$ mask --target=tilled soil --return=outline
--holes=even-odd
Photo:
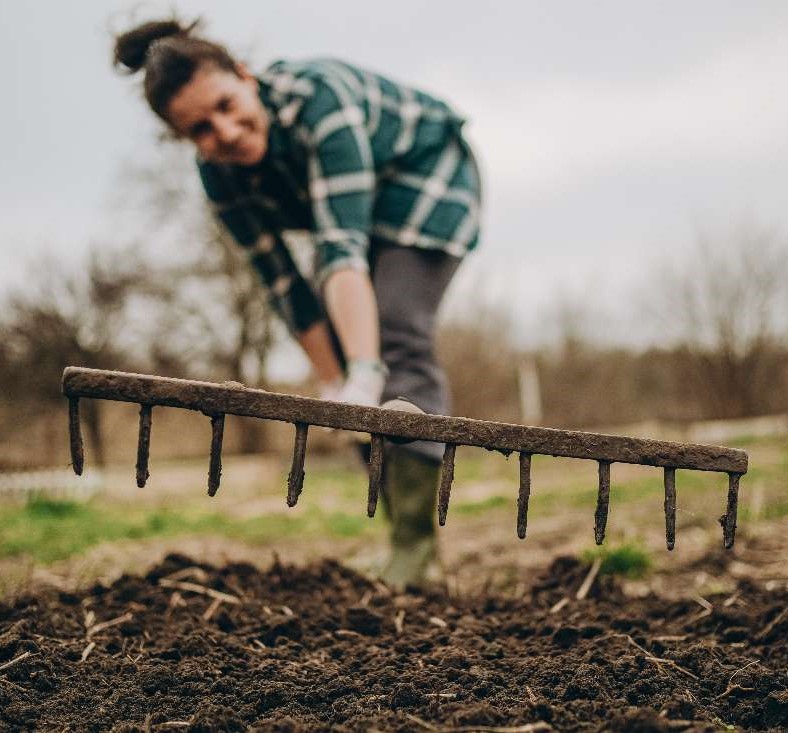
[[[220,731],[264,730],[533,731],[551,730],[710,731],[733,725],[742,730],[784,730],[788,725],[788,589],[742,581],[733,593],[685,601],[626,597],[614,578],[597,577],[584,600],[575,598],[590,568],[573,557],[558,558],[519,599],[491,595],[457,598],[441,594],[395,593],[331,561],[300,567],[275,564],[265,572],[245,563],[214,568],[172,554],[143,577],[125,575],[110,586],[97,585],[79,594],[50,589],[0,604],[0,725],[9,730]]]

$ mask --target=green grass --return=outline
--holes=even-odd
[[[457,513],[463,515],[477,515],[488,511],[505,507],[515,506],[516,498],[500,496],[489,496],[482,500],[475,502],[458,503],[452,510]]]
[[[247,518],[225,513],[198,501],[180,501],[174,506],[119,503],[99,496],[86,503],[37,499],[25,505],[0,505],[0,557],[28,556],[45,564],[81,553],[97,543],[190,535],[219,535],[262,546],[285,537],[350,537],[378,535],[384,531],[384,522],[368,520],[363,511],[368,479],[355,463],[323,461],[307,467],[309,489],[331,498],[327,509],[307,500],[292,512],[280,511]],[[518,466],[516,454],[509,458],[482,450],[461,447],[456,464],[455,484],[450,513],[466,517],[468,522],[481,515],[516,511]],[[597,494],[596,468],[587,461],[567,461],[559,468],[552,464],[553,457],[533,456],[531,517],[558,515],[568,509],[593,512]],[[774,439],[759,439],[752,443],[750,472],[742,479],[741,521],[779,518],[788,515],[785,484],[788,473],[788,448]],[[722,513],[728,484],[723,474],[680,470],[677,474],[678,502],[685,524],[710,509]],[[655,468],[624,481],[614,465],[612,473],[611,521],[627,516],[628,509],[621,505],[646,506],[661,514],[663,489],[661,470]],[[603,557],[603,572],[644,573],[648,568],[648,557],[636,546],[626,545],[589,553],[588,558]],[[492,495],[463,501],[463,487],[486,482]],[[751,490],[757,485],[763,486],[763,502],[758,517],[750,517]],[[261,495],[281,494],[281,479],[275,485],[260,487]],[[540,480],[549,472],[550,482]]]
[[[367,517],[337,512],[326,514],[317,509],[310,509],[298,515],[272,514],[237,520],[215,511],[208,513],[184,507],[177,510],[158,508],[131,508],[95,500],[85,503],[35,498],[24,506],[0,510],[0,557],[28,555],[41,562],[48,563],[80,553],[101,542],[196,534],[204,535],[213,534],[239,539],[254,544],[261,544],[276,538],[298,534],[312,534],[325,536],[352,537],[376,531]]]
[[[651,567],[651,560],[644,549],[634,544],[623,544],[618,546],[594,548],[583,553],[583,559],[588,562],[592,562],[597,559],[601,559],[600,574],[622,575],[629,578],[642,578]]]
[[[758,514],[754,515],[750,508],[746,506],[739,509],[739,517],[741,521],[762,520],[773,520],[782,518],[788,516],[788,500],[782,499],[778,499],[766,503]]]

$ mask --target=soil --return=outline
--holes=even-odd
[[[785,730],[788,725],[788,586],[740,579],[734,591],[695,600],[671,600],[653,595],[631,599],[613,576],[598,576],[583,600],[575,598],[590,569],[574,557],[559,557],[532,581],[520,598],[487,593],[477,596],[392,591],[330,560],[297,567],[277,562],[264,571],[243,562],[214,567],[181,555],[171,555],[143,576],[124,575],[110,585],[98,584],[79,592],[43,588],[0,604],[0,728],[11,730],[215,731],[272,730],[518,731],[569,730],[650,731],[713,731],[729,726],[752,730]]]

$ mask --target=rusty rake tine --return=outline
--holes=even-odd
[[[224,424],[225,414],[211,416],[212,439],[211,442],[210,459],[208,481],[208,495],[212,497],[216,494],[220,485],[221,472],[222,468],[221,457]]]
[[[70,447],[71,459],[74,472],[78,476],[82,474],[84,466],[84,452],[80,426],[79,403],[79,398],[69,398],[69,425]]]
[[[664,503],[666,535],[666,546],[668,550],[673,550],[675,545],[676,511],[676,485],[675,481],[676,469],[667,467],[664,470],[664,488],[665,494]]]
[[[601,545],[604,540],[609,506],[610,484],[610,461],[598,461],[598,467],[599,479],[597,507],[595,514],[595,541],[597,545]]]
[[[302,491],[305,474],[304,470],[304,466],[308,429],[309,425],[306,423],[295,423],[295,436],[294,449],[291,470],[288,476],[288,483],[287,506],[291,508],[295,506]]]
[[[371,441],[369,463],[369,481],[367,515],[371,518],[375,516],[378,498],[382,487],[383,479],[383,470],[384,440],[382,435],[376,434],[371,434]]]
[[[527,524],[527,515],[531,489],[531,478],[530,474],[531,466],[531,454],[522,452],[519,455],[520,474],[518,500],[517,525],[517,534],[520,539],[526,538]]]
[[[138,488],[143,488],[149,476],[149,472],[148,468],[149,460],[150,440],[152,421],[152,406],[148,405],[140,405],[139,423],[138,446],[136,468],[136,480]]]
[[[438,517],[440,526],[444,526],[446,521],[450,496],[452,482],[454,477],[454,465],[456,445],[451,443],[446,443],[442,463],[441,476],[438,500]]]
[[[728,473],[729,482],[726,513],[719,519],[723,529],[724,545],[725,549],[731,549],[734,545],[737,520],[738,496],[739,482],[741,474],[735,473]]]

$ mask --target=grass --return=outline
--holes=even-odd
[[[0,510],[0,557],[29,555],[39,562],[48,563],[78,554],[99,543],[194,534],[215,534],[238,539],[254,544],[261,544],[272,538],[294,535],[299,533],[341,537],[352,537],[375,531],[368,519],[338,511],[327,513],[311,508],[298,515],[269,514],[243,519],[235,519],[216,511],[202,512],[184,506],[176,510],[161,508],[131,508],[95,499],[85,503],[37,498],[22,506]]]
[[[634,579],[643,577],[651,567],[651,559],[643,548],[631,543],[615,546],[594,548],[583,553],[583,559],[588,562],[592,562],[597,559],[601,559],[600,574],[619,575]]]
[[[456,507],[451,507],[452,510],[458,514],[465,515],[476,515],[486,513],[486,512],[504,507],[510,507],[515,505],[516,498],[495,495],[476,502],[457,503]]]
[[[191,535],[219,535],[258,545],[268,544],[285,537],[345,537],[374,536],[384,531],[383,521],[369,522],[363,510],[367,478],[352,461],[312,463],[308,468],[309,496],[291,513],[284,510],[248,516],[199,501],[177,499],[163,506],[144,498],[133,504],[98,496],[85,503],[37,498],[24,505],[0,505],[0,558],[28,556],[43,564],[77,555],[98,543]],[[462,449],[458,454],[450,514],[470,518],[516,511],[518,461],[476,449]],[[591,462],[534,456],[530,516],[556,516],[569,509],[593,512],[597,493],[596,469]],[[788,516],[785,482],[788,474],[788,447],[773,439],[761,439],[749,446],[751,469],[742,481],[741,521],[765,520]],[[612,467],[611,522],[621,525],[631,511],[647,506],[657,519],[662,511],[662,471],[650,468],[643,472],[619,472]],[[723,474],[679,470],[677,477],[679,508],[685,525],[695,516],[705,523],[709,511],[722,513],[728,482]],[[634,544],[593,551],[588,558],[602,557],[604,571],[631,575],[648,571],[649,558]],[[279,475],[270,485],[257,485],[251,499],[282,494],[282,481]],[[755,486],[762,497],[755,517],[750,509]],[[474,489],[465,498],[463,488]]]

